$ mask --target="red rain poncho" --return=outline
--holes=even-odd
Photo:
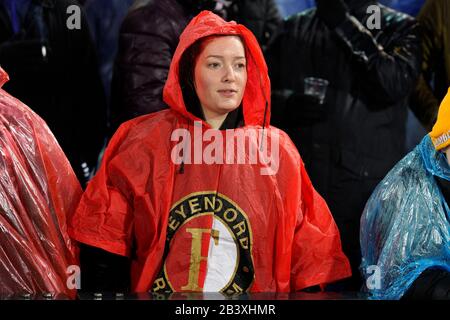
[[[349,263],[342,251],[338,230],[326,204],[312,186],[296,148],[286,134],[269,125],[270,95],[270,83],[265,62],[257,41],[248,29],[233,22],[228,23],[206,10],[193,19],[181,36],[164,90],[164,99],[171,109],[133,119],[120,127],[107,148],[101,168],[89,185],[73,218],[69,232],[76,240],[118,254],[132,257],[132,286],[134,291],[218,291],[233,293],[242,291],[261,292],[285,292],[334,281],[350,275]],[[186,110],[178,78],[179,61],[183,52],[198,39],[215,34],[224,35],[239,35],[246,45],[248,79],[243,100],[243,114],[245,125],[233,131],[244,133],[261,128],[266,118],[264,133],[270,146],[273,137],[279,139],[279,168],[275,175],[261,175],[262,164],[229,164],[213,163],[189,164],[189,156],[184,156],[184,164],[174,163],[170,155],[177,143],[170,138],[176,129],[184,129],[194,136],[194,130],[211,128],[207,123],[197,118]],[[209,144],[197,136],[190,145],[192,153],[196,144],[206,150]],[[262,146],[259,138],[249,144]],[[223,135],[225,144],[225,131],[215,131]],[[242,159],[247,160],[251,157],[246,153]]]
[[[73,270],[69,266],[78,264],[76,256],[76,248],[72,243],[67,233],[67,219],[74,211],[81,197],[82,189],[66,157],[44,121],[25,105],[0,88],[0,293],[0,298],[7,298],[17,295],[50,293],[74,298],[76,291],[71,286],[77,283],[70,280]],[[8,80],[7,74],[0,68],[0,87]]]

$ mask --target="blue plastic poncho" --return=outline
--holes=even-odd
[[[367,203],[361,219],[361,229],[360,236],[362,255],[361,271],[370,284],[369,290],[373,299],[399,299],[425,269],[432,267],[445,269],[450,271],[450,216],[449,206],[444,199],[433,175],[450,180],[450,168],[443,152],[437,152],[434,148],[428,134],[418,146],[396,165],[376,188]],[[373,281],[375,276],[379,276],[379,281]]]

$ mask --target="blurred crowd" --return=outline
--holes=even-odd
[[[179,40],[179,36],[190,20],[202,10],[212,10],[228,21],[233,20],[246,26],[256,35],[266,59],[272,86],[271,124],[287,132],[299,151],[316,190],[324,197],[340,230],[345,254],[349,257],[354,277],[334,285],[337,290],[358,290],[363,282],[360,275],[361,254],[359,241],[360,219],[366,203],[375,188],[396,163],[412,149],[432,127],[437,117],[439,105],[450,85],[450,16],[450,2],[446,0],[335,0],[84,0],[0,0],[0,65],[11,77],[3,89],[25,103],[48,124],[84,187],[96,171],[104,149],[110,138],[121,124],[136,117],[166,109],[162,96],[171,61]],[[80,28],[69,28],[66,21],[79,11],[66,11],[72,5],[80,6]],[[376,10],[368,12],[367,8],[375,4]]]

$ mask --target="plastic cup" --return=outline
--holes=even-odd
[[[323,103],[325,99],[327,88],[329,83],[327,80],[319,78],[311,77],[309,77],[304,79],[304,94],[307,95],[315,97],[318,99],[320,104],[324,104]]]

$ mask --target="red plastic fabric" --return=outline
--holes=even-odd
[[[214,195],[240,212],[248,228],[250,253],[254,271],[254,278],[248,292],[287,292],[348,277],[351,273],[348,261],[341,249],[339,232],[325,202],[313,188],[297,150],[285,133],[269,125],[269,112],[267,112],[265,132],[270,142],[273,137],[279,138],[279,169],[275,175],[261,175],[261,164],[184,164],[184,170],[170,158],[176,143],[170,140],[173,130],[183,128],[193,136],[196,127],[192,121],[201,121],[186,110],[178,80],[178,63],[183,52],[196,40],[214,34],[239,35],[246,45],[248,80],[243,100],[244,127],[234,130],[246,132],[262,128],[266,103],[270,110],[270,83],[264,58],[255,37],[244,26],[227,22],[208,12],[201,12],[188,26],[181,36],[179,45],[174,56],[164,91],[164,99],[171,109],[134,119],[122,125],[114,136],[106,151],[101,168],[89,185],[71,222],[69,233],[79,241],[120,255],[133,256],[132,275],[133,290],[138,292],[150,290],[162,269],[181,284],[186,283],[190,269],[174,263],[172,270],[162,267],[171,259],[164,260],[164,250],[170,240],[170,251],[177,251],[171,256],[178,261],[189,261],[190,252],[181,249],[182,245],[192,243],[188,231],[181,235],[182,227],[172,239],[168,234],[168,223],[176,224],[171,216],[178,206],[192,198],[189,214],[191,219],[208,214],[203,207],[206,203],[194,197]],[[210,228],[211,219],[198,220],[197,227]],[[205,130],[211,127],[202,120],[200,127]],[[204,264],[199,273],[205,274]],[[205,249],[212,239],[207,239]],[[175,248],[175,240],[181,247]],[[236,225],[229,230],[238,230]],[[209,143],[203,142],[204,149]]]
[[[6,298],[23,294],[35,295],[45,293],[73,298],[77,291],[69,289],[66,283],[71,270],[67,268],[71,265],[78,265],[76,248],[68,237],[66,220],[74,211],[81,197],[82,189],[68,161],[53,135],[43,120],[25,105],[0,88],[0,298]],[[8,80],[8,75],[0,67],[0,87]]]

